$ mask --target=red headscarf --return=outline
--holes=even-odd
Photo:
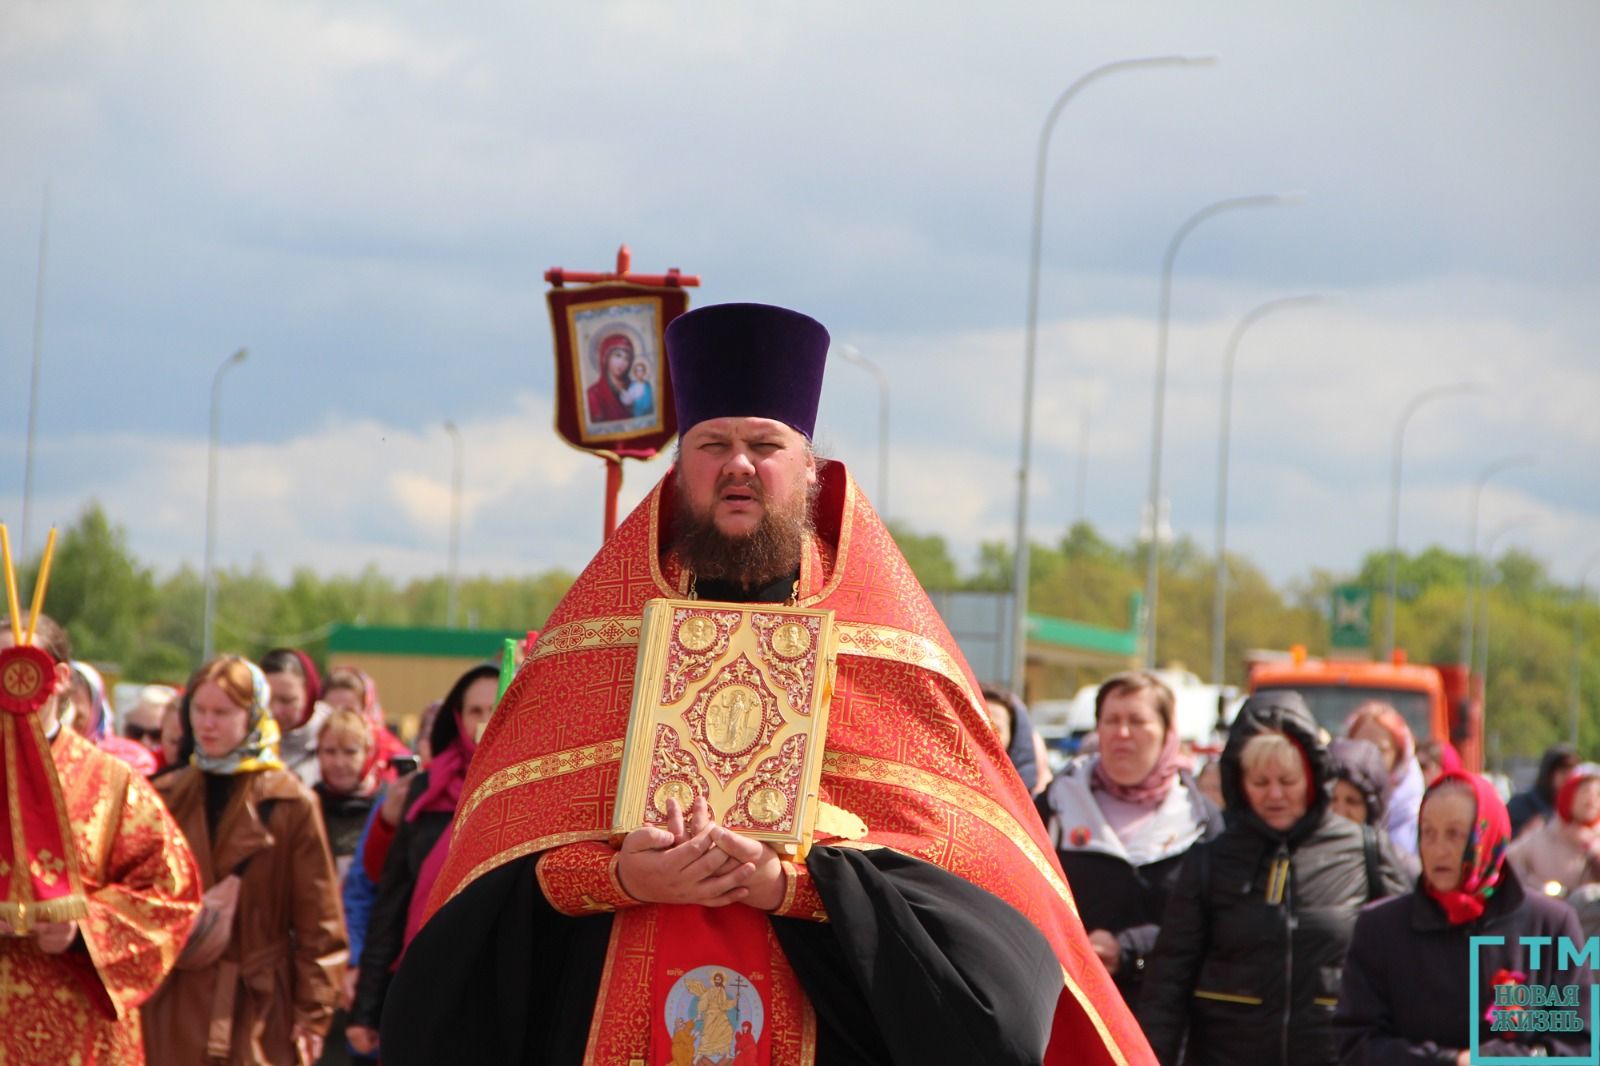
[[[1509,815],[1503,802],[1492,785],[1483,777],[1457,770],[1442,774],[1426,792],[1423,799],[1423,808],[1434,794],[1449,783],[1462,782],[1469,786],[1475,797],[1475,810],[1470,833],[1462,855],[1462,878],[1455,891],[1441,892],[1432,887],[1424,873],[1423,888],[1442,907],[1451,925],[1465,924],[1481,916],[1488,901],[1499,887],[1504,870],[1507,845],[1511,836]]]
[[[1592,827],[1600,824],[1600,814],[1583,823],[1574,823],[1573,808],[1576,793],[1583,782],[1600,778],[1600,765],[1585,762],[1572,770],[1558,792],[1555,807],[1562,821]]]
[[[300,720],[300,725],[309,720],[315,708],[316,703],[321,697],[321,681],[319,673],[311,657],[305,652],[299,649],[289,649],[301,665],[305,692]]]

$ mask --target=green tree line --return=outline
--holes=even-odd
[[[1487,730],[1491,753],[1527,756],[1568,735],[1575,664],[1581,691],[1580,734],[1586,750],[1600,750],[1600,608],[1552,578],[1540,560],[1512,550],[1484,564],[1481,607],[1488,626]],[[80,658],[114,665],[125,679],[181,681],[196,664],[201,644],[203,577],[189,566],[160,577],[129,550],[125,533],[94,503],[58,539],[46,610],[69,628]],[[215,629],[217,647],[254,656],[279,643],[299,646],[324,659],[328,632],[335,623],[441,627],[445,618],[448,584],[443,574],[400,582],[371,567],[356,575],[323,576],[302,568],[283,582],[259,566],[218,572]],[[1304,645],[1313,656],[1327,651],[1329,599],[1334,584],[1351,583],[1373,589],[1374,655],[1379,655],[1389,556],[1373,551],[1355,574],[1313,569],[1278,588],[1248,558],[1228,555],[1227,681],[1242,685],[1246,650]],[[1144,587],[1145,547],[1108,541],[1088,523],[1076,523],[1054,543],[1030,546],[1030,610],[1123,630],[1128,627],[1130,598]],[[1460,659],[1463,619],[1471,569],[1464,555],[1435,547],[1398,559],[1397,643],[1417,662],[1453,662]],[[1164,663],[1182,663],[1204,675],[1210,661],[1214,556],[1187,538],[1162,551],[1158,645]],[[554,569],[519,577],[463,579],[459,588],[459,615],[470,628],[521,629],[541,627],[574,578],[570,572]],[[1013,556],[1008,544],[985,543],[970,571],[957,564],[944,537],[896,525],[892,531],[918,577],[930,589],[1004,590],[1010,586]],[[24,588],[31,588],[37,556],[24,569]],[[1586,637],[1575,651],[1574,633]]]
[[[1600,757],[1600,612],[1591,593],[1580,605],[1575,587],[1556,582],[1539,559],[1514,549],[1482,565],[1476,640],[1487,636],[1485,731],[1490,758],[1533,755],[1570,736],[1574,693],[1579,694],[1579,737],[1584,753]],[[1372,658],[1381,657],[1388,584],[1388,552],[1369,552],[1355,574],[1313,568],[1278,589],[1247,557],[1228,554],[1227,625],[1224,660],[1227,683],[1245,684],[1245,651],[1303,646],[1314,656],[1328,652],[1332,589],[1341,583],[1362,586],[1372,591]],[[1147,559],[1145,545],[1111,543],[1087,523],[1076,523],[1054,544],[1030,544],[1029,611],[1122,629],[1128,626],[1130,597],[1143,590]],[[1461,661],[1465,608],[1475,574],[1467,556],[1437,546],[1397,558],[1396,644],[1413,662],[1452,663]],[[1185,665],[1202,675],[1210,672],[1215,556],[1185,537],[1162,551],[1157,645],[1163,665]],[[942,537],[896,528],[896,537],[918,577],[930,588],[1004,590],[1011,586],[1013,554],[1007,543],[983,544],[975,570],[963,575]]]

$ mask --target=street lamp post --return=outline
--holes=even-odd
[[[1482,594],[1482,623],[1477,627],[1479,640],[1477,672],[1485,706],[1488,707],[1488,681],[1490,616],[1488,598],[1488,588],[1484,587]],[[1485,560],[1493,563],[1495,547],[1503,535],[1511,531],[1531,524],[1533,519],[1526,515],[1506,522],[1493,532],[1487,540],[1484,553]]]
[[[1587,578],[1600,562],[1600,552],[1587,558],[1581,569],[1574,602],[1572,666],[1570,692],[1570,740],[1574,747],[1578,745],[1581,701],[1581,686],[1582,614],[1585,606]]]
[[[1485,466],[1477,475],[1471,497],[1469,525],[1469,549],[1466,562],[1468,567],[1464,612],[1461,663],[1470,669],[1473,662],[1475,607],[1480,570],[1477,558],[1477,538],[1481,494],[1487,482],[1495,475],[1505,470],[1535,462],[1535,457],[1530,454],[1502,458]]]
[[[1215,511],[1216,570],[1213,603],[1212,648],[1212,683],[1220,687],[1224,681],[1227,575],[1226,558],[1226,522],[1231,423],[1231,401],[1235,359],[1238,346],[1245,332],[1258,321],[1275,311],[1318,303],[1323,298],[1316,294],[1303,294],[1271,300],[1252,309],[1237,324],[1229,340],[1224,357],[1221,392],[1218,475]]]
[[[204,608],[202,634],[202,661],[209,661],[214,655],[215,586],[214,555],[217,467],[217,452],[219,433],[220,391],[223,378],[227,371],[243,362],[249,356],[246,348],[240,348],[220,365],[214,375],[211,394],[207,473],[204,578]]]
[[[445,421],[444,426],[452,441],[453,460],[452,467],[450,524],[449,536],[446,621],[448,627],[453,628],[457,625],[458,609],[459,557],[461,502],[464,463],[464,448],[462,435],[453,421]]]
[[[1011,686],[1019,695],[1024,691],[1026,651],[1026,620],[1028,597],[1029,553],[1027,526],[1036,349],[1044,195],[1049,140],[1059,116],[1069,101],[1087,84],[1114,72],[1143,67],[1212,65],[1218,57],[1210,55],[1164,55],[1117,60],[1092,69],[1070,85],[1055,101],[1044,120],[1037,147],[1031,227],[1027,314],[1022,395],[1022,426],[1015,538],[1012,635],[1013,656]]]
[[[1149,490],[1147,504],[1151,518],[1151,535],[1148,553],[1145,595],[1146,624],[1145,641],[1145,665],[1153,669],[1156,663],[1160,544],[1159,529],[1165,389],[1172,275],[1175,259],[1185,239],[1200,223],[1217,214],[1231,210],[1292,204],[1304,199],[1304,193],[1279,193],[1229,198],[1211,203],[1189,216],[1173,235],[1163,259],[1151,439],[1152,451]]]
[[[879,513],[887,521],[889,517],[888,491],[890,390],[888,377],[881,367],[865,358],[854,345],[842,345],[839,353],[846,361],[863,368],[873,376],[877,383],[879,395],[878,442],[878,461],[876,505]]]
[[[1452,395],[1459,395],[1481,392],[1481,387],[1468,383],[1454,383],[1430,388],[1416,395],[1407,403],[1396,423],[1392,459],[1388,549],[1388,601],[1385,648],[1385,656],[1392,659],[1395,643],[1396,606],[1398,587],[1398,558],[1399,513],[1404,432],[1410,419],[1418,409],[1430,401]]]
[[[32,357],[26,438],[23,498],[20,549],[22,558],[26,558],[30,545],[35,444],[42,357],[42,338],[48,239],[49,187],[47,182],[42,201],[32,345]]]

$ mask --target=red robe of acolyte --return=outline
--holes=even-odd
[[[461,1053],[503,1061],[668,1064],[684,1058],[691,1037],[713,1063],[751,1050],[735,1041],[751,1020],[767,1062],[787,1064],[873,1061],[891,1044],[906,1062],[1004,1062],[1036,1060],[1048,1039],[1047,1063],[1120,1064],[1153,1062],[1143,1036],[1087,940],[1061,869],[1028,796],[991,728],[970,669],[886,530],[839,463],[824,463],[814,517],[817,532],[800,567],[798,605],[835,610],[840,662],[826,737],[820,799],[865,820],[865,839],[819,838],[804,863],[787,864],[787,898],[772,917],[737,904],[723,909],[638,904],[616,882],[609,833],[630,706],[641,613],[648,598],[686,596],[690,577],[663,548],[670,534],[673,491],[669,475],[615,532],[556,609],[481,740],[458,806],[450,854],[433,891],[434,915],[413,943],[387,999],[382,1055],[393,1066]]]
[[[76,1064],[80,1066],[126,1066],[145,1062],[139,1008],[169,973],[200,909],[200,884],[192,853],[160,798],[141,775],[69,728],[62,728],[50,747],[69,818],[90,913],[79,922],[79,939],[58,956],[42,953],[31,938],[0,938],[0,1061],[8,1066]]]

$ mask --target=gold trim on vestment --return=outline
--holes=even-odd
[[[964,695],[971,698],[965,675],[955,658],[935,641],[910,631],[891,626],[840,621],[836,623],[839,634],[840,653],[910,665],[926,669],[948,680]],[[548,629],[540,635],[524,664],[555,655],[574,651],[638,646],[641,621],[640,615],[604,616],[567,623]],[[801,603],[815,603],[821,597],[810,597]]]
[[[604,616],[561,624],[542,632],[522,665],[553,655],[575,651],[601,648],[637,646],[642,616],[636,614],[623,616]]]
[[[837,626],[840,654],[848,654],[906,664],[926,669],[948,680],[971,702],[975,698],[967,683],[966,676],[956,659],[934,640],[900,628],[867,623],[839,622]],[[982,707],[974,702],[972,708],[981,711]],[[987,721],[987,714],[982,714],[981,720]]]
[[[1076,983],[1069,972],[1063,967],[1062,972],[1065,987],[1070,991],[1101,1038],[1102,1044],[1117,1066],[1128,1066],[1128,1061],[1118,1043],[1111,1033],[1094,1002]]]
[[[1076,916],[1077,910],[1074,898],[1062,877],[1033,839],[1001,804],[978,790],[941,776],[904,764],[861,755],[839,752],[827,752],[824,757],[824,774],[841,778],[893,785],[925,793],[975,816],[1011,841]]]
[[[836,592],[842,582],[846,568],[846,562],[851,542],[855,503],[858,492],[854,479],[846,469],[845,482],[846,486],[839,535],[831,574],[822,589],[814,595],[800,599],[797,606],[814,607]],[[827,460],[818,463],[818,477],[821,478],[821,468]]]
[[[614,961],[616,956],[623,922],[614,918],[610,931],[598,994],[593,1010],[591,1024],[586,1042],[585,1063],[593,1062],[592,1056],[604,1017],[604,1010],[611,982]]]
[[[539,756],[508,766],[486,777],[461,805],[456,818],[457,824],[463,824],[479,805],[501,792],[545,779],[588,769],[598,765],[620,761],[624,748],[624,740],[617,739]]]
[[[474,866],[463,880],[440,905],[442,907],[483,874],[524,856],[567,844],[593,840],[608,841],[609,831],[601,829],[554,834],[521,844],[505,850]]]

